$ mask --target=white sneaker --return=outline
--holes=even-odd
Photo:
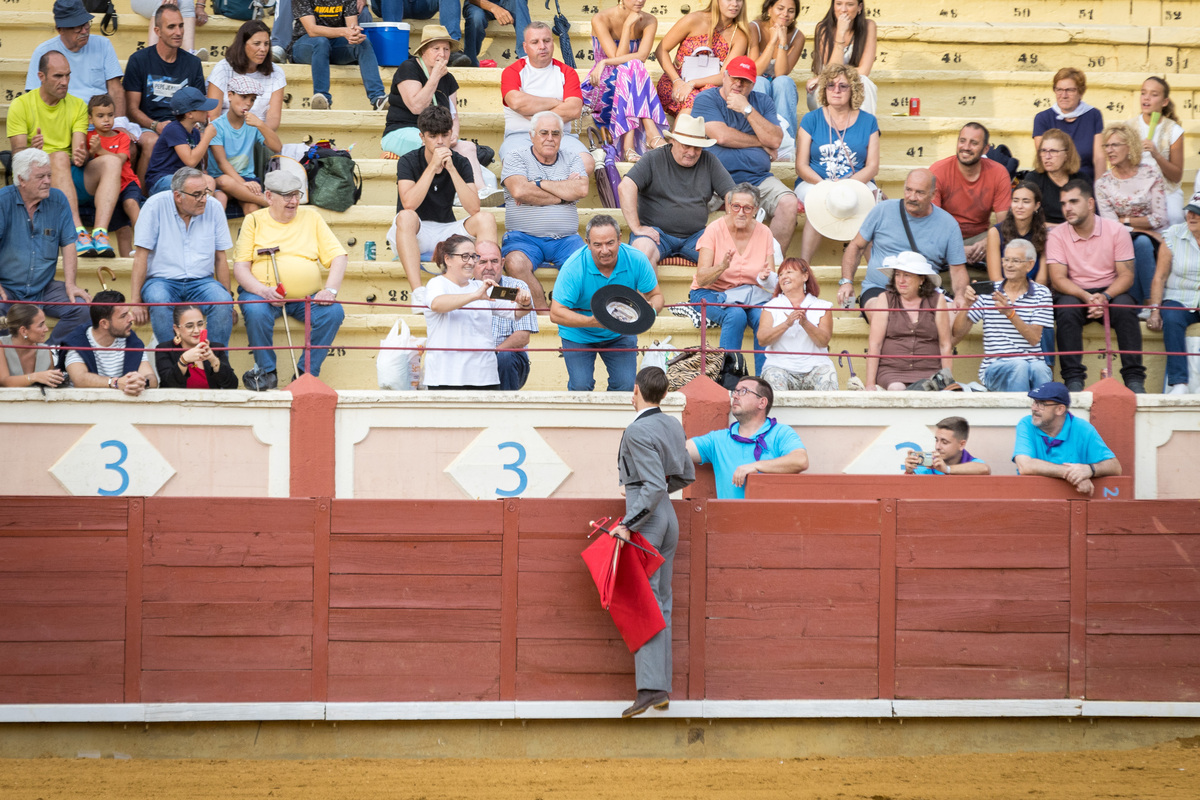
[[[427,305],[426,294],[427,296],[427,289],[423,284],[411,292],[411,301],[412,305],[417,307],[411,309],[409,312],[424,315],[426,308],[420,308]]]
[[[1148,308],[1144,308],[1139,311],[1138,316],[1139,320],[1144,321],[1149,320],[1153,309]]]
[[[504,194],[503,190],[484,187],[479,189],[479,197],[481,206],[485,208],[494,207],[499,207],[504,205]]]
[[[1171,385],[1165,393],[1167,395],[1185,395],[1189,393],[1189,384],[1181,383]]]
[[[330,108],[330,101],[322,94],[318,93],[313,95],[310,101],[310,108],[314,110],[326,110]]]
[[[284,48],[276,45],[271,48],[272,61],[275,63],[283,64],[287,63],[287,54]]]

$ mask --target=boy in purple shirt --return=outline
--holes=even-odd
[[[969,423],[962,417],[953,416],[943,419],[936,425],[934,449],[932,455],[932,467],[922,466],[922,458],[924,454],[918,451],[910,450],[905,459],[905,474],[928,475],[990,475],[990,469],[985,462],[974,457],[964,448],[969,436]]]

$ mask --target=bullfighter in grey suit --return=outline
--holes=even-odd
[[[622,715],[626,719],[640,714],[651,708],[664,709],[668,708],[672,679],[672,632],[671,625],[673,560],[678,541],[678,521],[668,495],[694,482],[694,466],[688,453],[682,425],[675,419],[662,413],[659,406],[667,390],[667,377],[660,368],[648,367],[637,373],[632,404],[639,413],[623,434],[618,457],[619,480],[626,498],[626,509],[623,524],[615,527],[615,534],[627,540],[630,531],[637,531],[659,550],[665,561],[649,580],[667,626],[635,653],[637,699]]]

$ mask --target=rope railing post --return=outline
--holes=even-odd
[[[312,329],[311,316],[311,310],[312,296],[306,296],[304,303],[305,312],[304,327],[304,372],[311,375],[311,333]]]
[[[707,344],[706,340],[707,324],[707,301],[702,299],[700,303],[700,351],[701,367],[702,373],[705,369],[707,364]]]
[[[1103,303],[1103,321],[1105,341],[1105,356],[1106,360],[1105,377],[1113,377],[1113,371],[1112,334],[1110,315],[1110,305],[1107,303]]]

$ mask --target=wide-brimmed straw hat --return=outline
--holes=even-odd
[[[673,138],[686,145],[704,148],[710,147],[716,144],[716,140],[707,137],[704,129],[705,121],[702,117],[695,117],[688,115],[681,115],[677,117],[674,130],[665,132],[665,136]]]
[[[462,50],[462,43],[450,36],[446,27],[439,25],[427,25],[423,28],[420,41],[414,51],[418,56],[426,46],[434,42],[443,41],[447,42],[450,46],[452,52],[456,52]]]
[[[838,241],[850,241],[858,232],[866,216],[875,205],[874,193],[862,182],[850,179],[835,181],[825,179],[819,182],[808,191],[804,204],[807,223],[812,225],[816,231],[826,238]]]
[[[896,269],[912,274],[926,276],[931,278],[935,286],[941,287],[941,276],[929,263],[922,254],[911,251],[905,251],[893,256],[886,257],[880,269],[890,280]]]

